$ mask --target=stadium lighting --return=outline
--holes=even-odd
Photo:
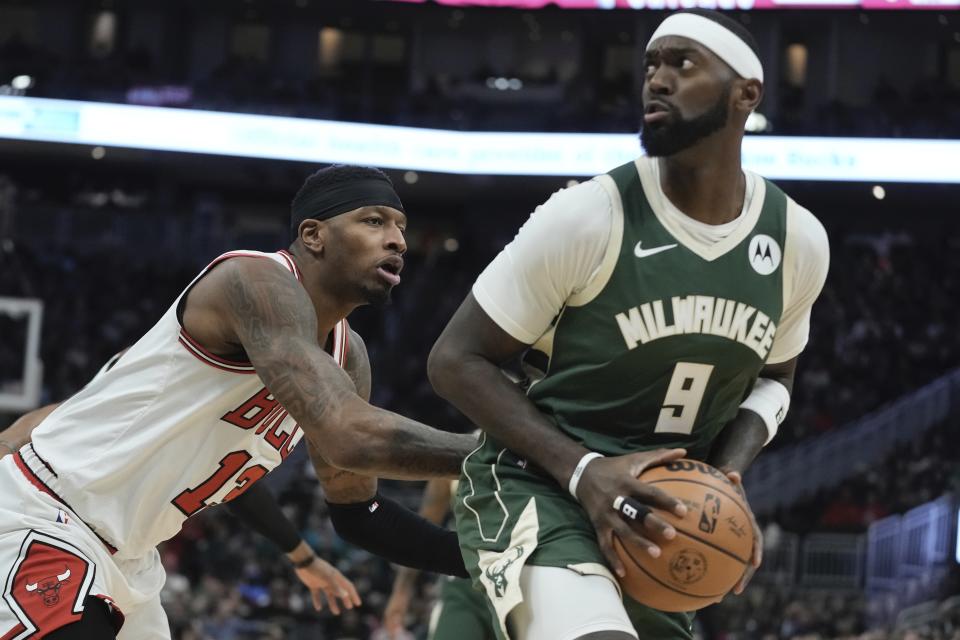
[[[748,132],[761,132],[769,130],[770,126],[769,120],[762,113],[756,112],[752,112],[748,117],[746,122],[745,129]]]
[[[33,78],[28,75],[19,75],[12,78],[11,85],[15,90],[24,91],[32,87],[33,85]]]
[[[872,196],[878,200],[882,200],[885,198],[886,194],[884,187],[880,186],[881,185],[877,185],[872,188]]]
[[[319,163],[359,164],[408,171],[471,175],[557,176],[564,179],[597,175],[642,155],[636,134],[458,131],[288,117],[0,95],[0,139],[50,142],[123,149],[135,149]],[[859,138],[746,135],[743,146],[743,166],[771,180],[809,180],[834,182],[960,184],[960,141],[943,139]]]
[[[94,160],[98,160],[102,159],[105,155],[105,149],[101,146],[95,146],[91,151],[91,156]]]
[[[419,176],[417,172],[413,171],[406,171],[403,176],[405,183],[410,184],[414,184],[418,182]]]

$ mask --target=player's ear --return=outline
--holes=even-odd
[[[749,113],[756,110],[763,98],[763,85],[758,79],[744,79],[738,78],[735,81],[734,93],[736,106],[740,110]]]
[[[299,239],[307,250],[318,255],[322,255],[324,249],[326,237],[326,225],[321,221],[313,219],[306,219],[300,223],[299,230]]]

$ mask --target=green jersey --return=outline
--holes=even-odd
[[[645,193],[635,162],[610,171],[622,211],[611,237],[602,287],[595,283],[591,298],[572,296],[548,333],[535,344],[527,363],[546,363],[544,376],[531,386],[528,397],[565,432],[589,449],[611,456],[660,447],[686,447],[692,457],[705,457],[715,436],[736,414],[771,351],[783,304],[782,249],[785,240],[787,198],[773,183],[763,182],[765,193],[750,232],[740,234],[721,255],[704,257],[680,242],[661,223]]]
[[[696,222],[671,205],[660,187],[657,160],[641,158],[586,183],[560,192],[545,203],[477,280],[472,294],[487,315],[516,340],[532,345],[523,362],[532,382],[527,396],[562,432],[591,450],[614,456],[658,447],[685,447],[691,457],[705,459],[722,427],[734,418],[765,363],[782,363],[800,354],[808,338],[810,309],[825,280],[828,261],[827,237],[817,219],[762,178],[746,171],[745,206],[738,220],[717,227]],[[578,501],[545,472],[485,434],[465,460],[455,509],[458,536],[468,569],[493,610],[499,638],[508,638],[507,614],[523,600],[520,577],[523,565],[563,567],[584,575],[603,575],[617,585],[596,542],[596,533]],[[642,637],[655,640],[692,640],[691,615],[655,612],[624,597],[625,612]]]

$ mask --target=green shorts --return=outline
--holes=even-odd
[[[598,546],[594,529],[579,503],[551,478],[530,468],[528,464],[484,435],[480,447],[465,459],[454,510],[461,550],[475,585],[485,593],[495,616],[498,638],[507,638],[506,615],[524,599],[519,586],[520,571],[525,564],[567,568],[580,574],[606,576],[619,587]],[[660,612],[644,606],[624,595],[624,607],[642,640],[692,640],[692,614]]]
[[[431,614],[428,640],[495,640],[496,636],[493,628],[492,617],[482,593],[474,588],[470,579],[444,578],[441,587],[440,598]]]

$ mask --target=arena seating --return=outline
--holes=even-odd
[[[927,237],[904,229],[894,233],[866,235],[856,230],[832,235],[833,264],[824,297],[816,308],[810,347],[802,359],[792,415],[781,431],[782,448],[816,437],[933,380],[960,359],[960,340],[950,328],[957,325],[958,268],[956,252],[941,250],[955,242],[954,231]],[[365,606],[339,620],[312,612],[308,598],[276,551],[240,527],[226,512],[209,511],[162,549],[170,575],[164,599],[180,638],[203,638],[340,637],[365,638],[375,632],[392,575],[387,564],[344,545],[331,530],[303,455],[272,482],[307,539],[359,582]],[[780,535],[781,551],[769,550],[767,565],[745,598],[730,598],[713,613],[703,615],[702,624],[716,634],[726,629],[755,629],[749,637],[852,637],[871,627],[878,601],[837,586],[850,575],[827,577],[811,585],[795,570],[794,580],[783,580],[791,547],[795,565],[802,567],[808,550],[828,550],[837,558],[847,542],[822,536],[825,530],[862,535],[871,522],[916,506],[956,486],[956,437],[952,422],[930,430],[927,436],[852,478],[792,508],[779,510],[769,522],[768,540]],[[43,356],[48,365],[43,399],[61,399],[82,384],[107,357],[133,340],[153,322],[206,258],[164,264],[108,239],[93,224],[89,244],[81,234],[71,246],[38,244],[25,224],[23,236],[3,243],[0,253],[0,295],[39,297],[46,303]],[[463,244],[456,254],[423,240],[413,243],[404,283],[394,306],[383,313],[362,312],[355,322],[370,347],[375,375],[375,401],[435,424],[465,429],[469,426],[433,395],[424,377],[425,354],[478,271],[497,247]],[[98,193],[132,194],[136,189],[118,184],[117,189],[103,188],[65,202],[50,194],[36,200],[28,187],[17,197],[21,213],[36,209],[39,226],[52,209],[94,220],[118,209],[116,203],[97,209]],[[920,637],[950,637],[956,604],[943,604],[944,618],[931,617],[932,606],[905,617],[900,624],[930,630]],[[127,223],[148,234],[160,232],[136,221],[137,204],[152,198],[141,193],[139,198],[113,196],[130,207]],[[389,483],[385,489],[414,506],[417,487]],[[420,628],[426,620],[425,599],[413,613]],[[430,292],[436,292],[428,306],[416,303]],[[923,308],[933,313],[902,313]]]

